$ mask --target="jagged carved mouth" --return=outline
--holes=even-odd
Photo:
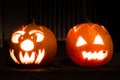
[[[23,52],[25,53],[24,56],[22,51],[19,51],[19,56],[18,54],[20,62],[18,61],[14,54],[14,49],[10,49],[10,55],[11,57],[16,63],[21,64],[19,63],[26,64],[31,64],[35,63],[36,64],[40,64],[40,63],[44,57],[45,53],[45,49],[38,49],[38,52],[31,52],[32,53],[29,52]],[[30,53],[31,55],[28,54]],[[37,53],[37,58],[36,56]]]
[[[93,51],[95,52],[90,52],[82,51],[82,56],[83,54],[84,59],[93,60],[102,60],[106,58],[108,54],[108,51],[106,51],[100,50],[99,52]]]

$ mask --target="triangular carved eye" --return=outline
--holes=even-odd
[[[99,44],[104,45],[104,43],[100,35],[97,35],[95,38],[94,42],[92,43],[95,44]]]
[[[82,36],[79,36],[77,41],[76,46],[81,46],[87,44],[87,43],[83,38]]]

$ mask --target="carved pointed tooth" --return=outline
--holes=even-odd
[[[98,51],[94,51],[93,54],[96,54],[97,52]]]
[[[83,51],[82,53],[83,57],[89,59],[87,60],[95,59],[93,60],[97,59],[101,60],[105,58],[107,55],[107,51],[104,51],[104,54],[103,51],[103,50],[100,51],[96,52],[98,51],[90,52]]]
[[[28,52],[25,52],[25,55],[23,57],[22,52],[20,52],[20,60],[22,64],[29,64],[34,62],[35,58],[35,52],[32,52],[32,53],[29,57]]]
[[[13,60],[14,61],[16,61],[14,62],[20,64],[16,58],[14,54],[14,50],[12,49],[10,49],[10,55]]]
[[[40,50],[39,48],[38,53],[41,53],[41,49]]]
[[[38,51],[38,56],[35,62],[37,64],[39,64],[42,60],[45,54],[45,50],[43,49],[42,48],[42,52],[40,48]]]
[[[86,52],[89,54],[91,54],[91,52]]]
[[[41,54],[45,53],[44,52],[44,49],[42,49]]]

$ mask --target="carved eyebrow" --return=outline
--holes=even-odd
[[[91,29],[92,29],[98,24],[94,24],[91,28],[89,24],[81,24],[80,27],[77,28],[77,26],[74,26],[73,28],[75,32],[81,28],[82,27],[86,25],[87,26]]]
[[[25,33],[25,31],[19,30],[20,31],[16,31],[13,35],[20,34],[24,35]]]
[[[75,32],[80,28],[81,28],[81,26],[77,28],[77,26],[74,26],[73,28]]]
[[[38,30],[31,30],[29,33],[30,35],[37,32],[38,33],[39,33],[43,34],[44,33]]]

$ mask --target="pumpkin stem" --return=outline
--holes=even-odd
[[[82,15],[84,22],[91,22],[88,17],[85,10],[83,8],[83,11],[81,15]]]
[[[31,23],[35,24],[35,19],[33,17],[33,22]]]
[[[84,21],[85,22],[89,22],[87,23],[91,22],[88,17],[87,15],[86,6],[84,6],[85,5],[87,5],[86,2],[83,1],[83,8],[82,9],[81,8],[82,12],[81,14]]]

